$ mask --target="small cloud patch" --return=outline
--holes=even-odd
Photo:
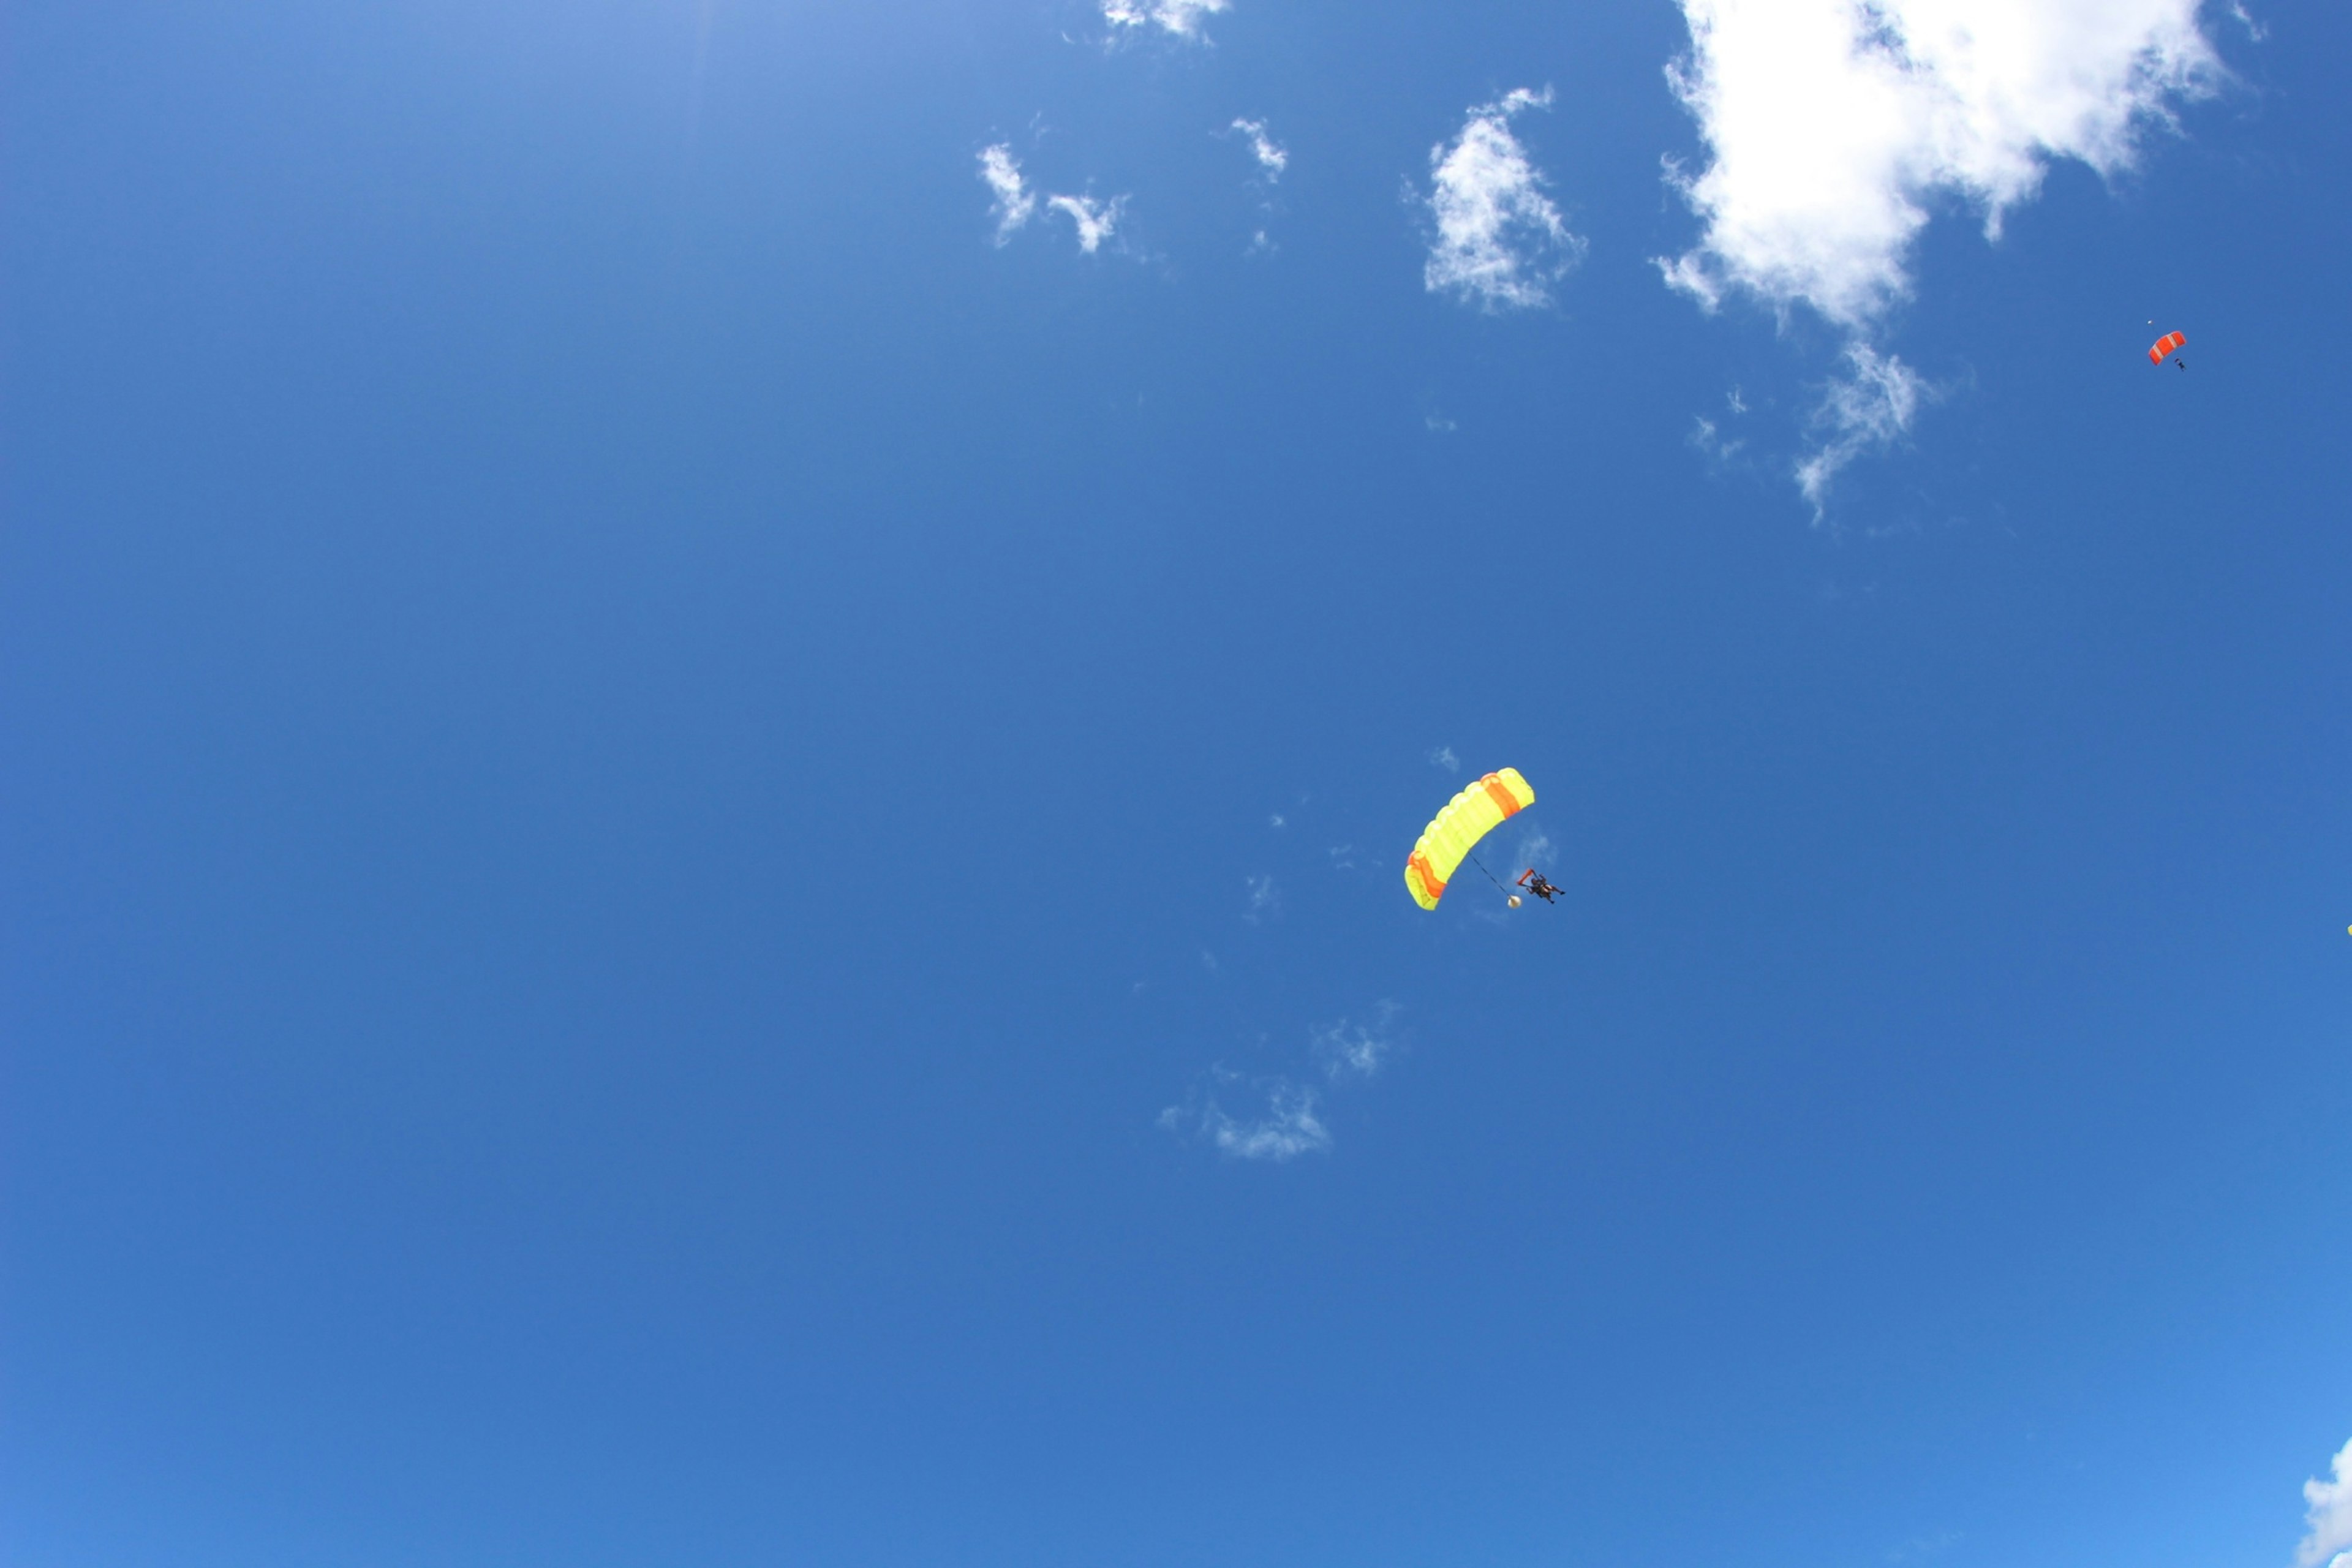
[[[994,244],[1003,247],[1043,209],[1066,215],[1072,221],[1081,252],[1094,255],[1114,234],[1125,212],[1128,196],[1118,195],[1103,202],[1090,195],[1049,195],[1042,197],[1024,174],[1009,143],[998,142],[978,153],[979,176],[992,196],[990,211],[996,220]]]
[[[1243,917],[1254,924],[1280,910],[1280,894],[1271,875],[1261,875],[1244,879],[1249,899]]]
[[[997,143],[985,148],[979,155],[981,178],[992,193],[992,213],[997,217],[996,244],[1002,246],[1034,216],[1037,199],[1028,188],[1008,143]]]
[[[1050,196],[1046,205],[1052,210],[1068,216],[1075,226],[1080,249],[1088,255],[1097,252],[1104,241],[1112,236],[1122,215],[1127,198],[1123,196],[1115,197],[1105,203],[1086,195],[1057,195]]]
[[[1156,27],[1172,37],[1206,41],[1203,25],[1208,17],[1229,9],[1229,0],[1102,0],[1101,10],[1105,20],[1116,29],[1137,33]]]
[[[1513,118],[1529,109],[1549,107],[1552,92],[1521,89],[1470,110],[1464,127],[1453,139],[1432,148],[1433,190],[1424,202],[1435,226],[1423,272],[1425,288],[1489,310],[1539,307],[1551,302],[1550,286],[1580,262],[1587,243],[1568,229],[1559,209],[1544,193],[1545,180],[1510,128]]]
[[[1329,1152],[1333,1140],[1318,1113],[1318,1097],[1314,1089],[1277,1077],[1265,1084],[1266,1101],[1264,1112],[1241,1119],[1228,1113],[1212,1097],[1195,1108],[1181,1105],[1166,1107],[1158,1117],[1159,1126],[1176,1133],[1191,1132],[1230,1158],[1285,1163],[1300,1155]]]
[[[1230,130],[1244,136],[1257,163],[1268,182],[1277,181],[1286,168],[1289,155],[1286,150],[1272,140],[1265,121],[1237,118],[1231,122]]]
[[[1368,1079],[1377,1075],[1384,1062],[1400,1047],[1393,1026],[1398,1008],[1395,1003],[1384,1000],[1379,1004],[1370,1023],[1353,1023],[1345,1018],[1312,1030],[1311,1049],[1328,1078],[1336,1081],[1350,1078]]]

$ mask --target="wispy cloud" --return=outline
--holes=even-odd
[[[1231,122],[1230,130],[1245,136],[1255,159],[1269,182],[1277,181],[1287,166],[1288,152],[1271,139],[1265,121],[1237,118]]]
[[[2252,16],[2242,0],[2233,0],[2228,14],[2244,28],[2252,41],[2257,43],[2264,41],[2268,35],[2268,28]]]
[[[2326,1562],[2330,1568],[2347,1568],[2347,1558],[2352,1556],[2352,1441],[2336,1454],[2332,1462],[2332,1479],[2307,1479],[2303,1489],[2307,1507],[2307,1534],[2297,1548],[2296,1568],[2315,1568]]]
[[[1816,449],[1799,463],[1796,472],[1801,489],[1814,509],[1817,521],[1823,515],[1830,484],[1838,472],[1864,453],[1892,446],[1909,431],[1919,405],[1931,394],[1916,372],[1892,353],[1882,355],[1866,342],[1856,337],[1845,344],[1843,371],[1832,378],[1813,419],[1820,439]]]
[[[1889,1551],[1885,1557],[1888,1563],[1899,1564],[1916,1562],[1942,1555],[1960,1544],[1965,1538],[1959,1531],[1944,1531],[1934,1534],[1916,1537]]]
[[[1159,1115],[1159,1125],[1172,1131],[1192,1131],[1229,1157],[1282,1163],[1305,1153],[1328,1152],[1333,1137],[1318,1114],[1318,1097],[1314,1089],[1277,1077],[1265,1085],[1267,1099],[1265,1112],[1245,1120],[1234,1117],[1210,1098],[1196,1110],[1187,1106],[1169,1106]]]
[[[981,178],[992,194],[992,212],[997,218],[996,243],[1001,247],[1033,216],[1037,199],[1028,188],[1008,143],[996,143],[982,150],[979,156]]]
[[[1817,505],[1830,479],[1857,455],[1906,431],[1920,403],[1916,376],[1878,345],[1888,313],[1912,293],[1911,248],[1937,201],[1954,196],[1979,211],[1988,237],[1997,237],[2007,211],[2035,195],[2052,162],[2074,158],[2109,176],[2131,167],[2148,127],[2169,123],[2177,103],[2208,90],[2221,68],[2197,21],[2200,0],[1681,0],[1693,48],[1667,72],[1675,93],[1699,123],[1707,165],[1694,177],[1670,165],[1669,177],[1704,224],[1697,246],[1659,264],[1668,282],[1712,311],[1729,295],[1753,298],[1782,315],[1801,305],[1838,329],[1854,349],[1824,403],[1821,447],[1799,479]]]
[[[1123,195],[1103,202],[1087,195],[1055,195],[1048,198],[1045,205],[1068,216],[1076,227],[1077,240],[1082,252],[1093,255],[1114,232],[1124,210],[1127,198]]]
[[[1243,918],[1255,923],[1269,914],[1278,911],[1280,905],[1279,892],[1271,875],[1259,875],[1244,879],[1249,899]]]
[[[1432,148],[1433,189],[1426,203],[1436,226],[1424,268],[1424,285],[1431,292],[1449,292],[1483,309],[1529,308],[1549,303],[1551,285],[1581,259],[1586,241],[1568,230],[1558,208],[1543,192],[1546,181],[1511,130],[1511,120],[1525,110],[1549,106],[1553,95],[1547,89],[1516,89],[1493,103],[1474,107],[1457,136]]]
[[[1442,746],[1432,751],[1428,755],[1429,762],[1434,766],[1450,773],[1459,773],[1461,764],[1456,755],[1449,746]]]
[[[1746,444],[1744,438],[1725,437],[1716,421],[1704,416],[1696,416],[1691,434],[1687,438],[1689,445],[1717,463],[1728,464],[1738,456]]]
[[[1230,0],[1101,0],[1102,16],[1115,28],[1142,30],[1155,26],[1178,37],[1205,39],[1203,25],[1208,16],[1228,10]]]
[[[1346,1018],[1311,1030],[1311,1051],[1332,1080],[1375,1076],[1388,1058],[1399,1047],[1393,1025],[1399,1010],[1395,1003],[1384,1000],[1378,1005],[1370,1023],[1353,1023]]]
[[[978,153],[979,175],[992,195],[991,213],[996,219],[995,243],[1002,247],[1043,208],[1066,216],[1073,221],[1081,251],[1092,255],[1113,235],[1124,213],[1128,197],[1122,195],[1103,202],[1089,195],[1040,195],[1025,177],[1009,142],[997,142]]]

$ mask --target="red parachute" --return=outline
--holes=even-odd
[[[2168,333],[2157,341],[2147,352],[2151,365],[2160,365],[2168,356],[2185,346],[2186,339],[2185,334],[2177,331]]]

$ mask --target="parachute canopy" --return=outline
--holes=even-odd
[[[1507,767],[1481,777],[1454,795],[1424,829],[1408,859],[1404,875],[1409,892],[1422,908],[1433,910],[1457,868],[1479,839],[1508,817],[1534,803],[1535,792],[1516,769]]]
[[[2158,340],[2148,350],[2148,357],[2152,364],[2160,365],[2167,356],[2184,346],[2186,342],[2185,334],[2176,331]]]

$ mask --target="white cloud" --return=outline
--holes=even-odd
[[[1922,389],[1914,373],[1874,348],[1888,313],[1912,293],[1911,248],[1937,201],[1956,199],[1978,211],[1989,237],[1997,237],[2006,212],[2035,195],[2052,162],[2073,158],[2108,176],[2132,167],[2147,129],[2168,122],[2178,102],[2209,90],[2221,68],[2196,20],[2200,0],[1681,0],[1694,46],[1668,72],[1675,91],[1698,122],[1708,161],[1698,175],[1669,174],[1705,226],[1696,247],[1660,265],[1668,282],[1712,310],[1731,294],[1754,298],[1783,315],[1801,304],[1841,330],[1861,353],[1829,394],[1822,446],[1799,476],[1817,507],[1829,479],[1864,449],[1907,429]]]
[[[1536,307],[1550,302],[1549,286],[1581,259],[1586,242],[1568,230],[1556,205],[1543,194],[1544,180],[1510,129],[1511,117],[1528,108],[1549,106],[1552,93],[1520,89],[1492,103],[1473,108],[1459,135],[1431,149],[1433,190],[1426,201],[1437,226],[1424,269],[1424,285],[1431,292],[1451,292],[1485,309]]]
[[[1276,1078],[1269,1087],[1265,1114],[1245,1121],[1234,1118],[1210,1099],[1196,1115],[1187,1106],[1171,1106],[1160,1111],[1157,1124],[1171,1131],[1181,1131],[1188,1121],[1193,1122],[1199,1134],[1229,1157],[1282,1162],[1304,1153],[1328,1152],[1333,1143],[1330,1132],[1318,1114],[1318,1097],[1314,1089]]]
[[[2332,1460],[2332,1480],[2310,1479],[2303,1488],[2306,1501],[2308,1532],[2299,1546],[2296,1556],[2297,1568],[2314,1568],[2326,1559],[2330,1568],[2345,1568],[2347,1557],[2352,1557],[2352,1442],[2347,1442]]]
[[[1092,254],[1112,235],[1123,213],[1127,198],[1122,195],[1101,203],[1089,196],[1056,195],[1047,198],[1047,208],[1067,215],[1075,226],[1079,247],[1084,253]]]
[[[2252,41],[2257,43],[2264,41],[2268,35],[2268,27],[2252,16],[2242,0],[2233,0],[2229,13],[2232,18],[2243,26]]]
[[[1229,0],[1101,0],[1102,16],[1115,27],[1141,29],[1154,25],[1173,36],[1189,38],[1206,37],[1202,26],[1207,16],[1228,10]]]
[[[1820,447],[1798,465],[1797,475],[1801,490],[1815,509],[1817,521],[1822,513],[1830,482],[1839,471],[1865,451],[1889,446],[1910,428],[1919,405],[1931,395],[1916,372],[1892,353],[1882,355],[1858,337],[1846,343],[1844,371],[1832,379],[1814,418],[1822,434]]]
[[[1232,122],[1230,130],[1242,133],[1248,139],[1253,153],[1270,182],[1277,180],[1287,166],[1288,155],[1287,151],[1271,140],[1265,121],[1237,118]]]
[[[1698,121],[1712,160],[1701,175],[1676,183],[1706,226],[1699,247],[1664,266],[1670,279],[1708,303],[1732,289],[1754,293],[1780,309],[1801,302],[1843,326],[1866,326],[1908,292],[1907,252],[1935,195],[1949,192],[1976,205],[1994,236],[2007,209],[2036,194],[2050,161],[2074,157],[2108,174],[2131,166],[2142,127],[2165,119],[2177,98],[2202,90],[2218,68],[2196,20],[2197,0],[1681,0],[1695,41],[1691,56],[1668,68],[1675,92]]]
[[[1050,195],[1042,198],[1024,178],[1009,143],[999,142],[983,149],[978,156],[980,176],[992,195],[992,210],[997,220],[995,244],[1003,246],[1033,218],[1042,205],[1046,210],[1063,213],[1073,221],[1081,251],[1093,255],[1113,235],[1129,198],[1121,195],[1104,203],[1087,195]]]
[[[1036,207],[1036,197],[1027,187],[1008,143],[998,143],[985,148],[979,155],[981,176],[993,195],[992,209],[998,220],[996,242],[1001,247],[1031,218]]]
[[[1428,760],[1434,766],[1450,773],[1458,773],[1461,765],[1457,757],[1449,746],[1441,746],[1429,752]]]
[[[1394,1002],[1381,1001],[1370,1024],[1353,1024],[1345,1017],[1331,1025],[1314,1028],[1310,1034],[1311,1049],[1328,1078],[1337,1080],[1351,1077],[1371,1078],[1399,1046],[1392,1026],[1398,1009]]]

